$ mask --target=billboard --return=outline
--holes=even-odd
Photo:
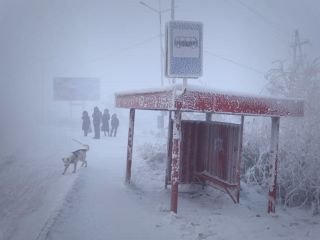
[[[59,101],[95,101],[100,99],[100,82],[98,78],[79,78],[57,77],[53,79],[53,96],[54,100]]]
[[[166,26],[166,76],[172,78],[197,78],[202,76],[203,43],[203,27],[202,23],[197,22],[181,21],[169,21]]]

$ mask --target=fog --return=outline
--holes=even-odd
[[[35,133],[39,127],[48,124],[65,122],[71,119],[80,119],[81,112],[84,108],[92,112],[93,106],[97,105],[102,109],[107,107],[114,111],[119,111],[114,108],[114,93],[118,91],[151,87],[160,87],[159,19],[157,14],[134,0],[27,0],[0,0],[0,89],[0,107],[2,114],[0,129],[2,146],[15,144],[23,139],[26,134]],[[199,79],[188,81],[192,84],[203,85],[228,90],[260,94],[266,83],[264,75],[272,66],[274,60],[285,60],[290,63],[292,56],[290,45],[293,40],[293,31],[298,28],[303,40],[308,39],[312,44],[304,46],[306,53],[314,57],[318,55],[320,48],[320,35],[318,30],[320,9],[320,3],[315,0],[300,1],[296,0],[263,0],[259,1],[249,0],[202,0],[198,1],[186,0],[176,0],[175,14],[176,20],[192,20],[204,22],[204,63],[203,76]],[[100,101],[82,103],[71,108],[69,102],[57,102],[53,100],[52,82],[54,77],[93,77],[101,79]],[[159,10],[159,0],[145,0],[145,4]],[[161,9],[170,9],[170,0],[161,0]],[[170,19],[170,12],[164,11],[162,15],[163,24]]]

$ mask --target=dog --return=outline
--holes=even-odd
[[[87,167],[86,154],[87,151],[89,151],[89,145],[82,145],[85,147],[74,151],[67,157],[62,158],[65,168],[62,174],[64,175],[71,163],[72,165],[73,163],[74,167],[73,173],[75,173],[77,168],[77,165],[78,161],[81,161],[82,163],[81,167]]]

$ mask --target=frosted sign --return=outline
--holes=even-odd
[[[95,78],[72,78],[61,77],[53,79],[53,90],[54,100],[59,101],[95,101],[100,99],[100,83],[99,79]]]
[[[177,21],[170,21],[166,27],[166,51],[167,55],[166,62],[166,73],[167,77],[182,78],[196,78],[202,76],[202,62],[203,48],[202,43],[203,39],[202,28],[203,30],[202,23],[197,22]]]

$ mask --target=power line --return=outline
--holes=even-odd
[[[103,56],[87,61],[78,62],[78,64],[82,64],[86,65],[105,60],[105,59],[113,56],[117,56],[129,50],[145,45],[154,40],[159,38],[159,34],[153,36],[142,40],[131,45],[129,45],[123,48],[120,48],[120,49],[113,52],[111,52]],[[64,67],[67,68],[67,66]],[[59,59],[54,59],[57,60]]]
[[[240,0],[238,0],[234,2],[236,2],[243,8],[255,15],[255,16],[259,18],[270,27],[278,33],[278,34],[274,33],[274,37],[275,37],[280,41],[287,46],[288,44],[287,39],[284,39],[284,37],[286,37],[292,34],[288,32],[290,31],[285,30],[285,34],[282,27],[269,19],[259,12],[254,8]],[[232,5],[231,0],[224,0],[227,2]],[[280,36],[279,34],[280,32],[283,36]]]
[[[265,72],[262,71],[255,68],[239,62],[229,58],[223,56],[209,51],[208,50],[204,50],[205,53],[209,55],[225,61],[231,63],[240,67],[251,71],[263,76],[265,76]]]
[[[266,23],[273,28],[282,34],[284,34],[283,31],[282,27],[277,24],[266,17],[259,12],[257,10],[246,3],[245,3],[241,0],[237,0],[236,2],[243,6],[245,8],[249,11],[254,14],[260,18]]]
[[[154,40],[159,38],[160,35],[158,34],[151,37],[145,39],[141,41],[135,43],[131,45],[129,45],[114,52],[110,53],[107,54],[101,57],[91,60],[90,63],[93,62],[104,60],[106,58],[112,56],[119,55],[119,54],[135,48],[141,46],[142,46]]]

